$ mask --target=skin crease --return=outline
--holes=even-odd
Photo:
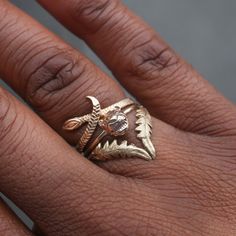
[[[158,159],[148,162],[137,159],[116,160],[104,163],[93,163],[86,160],[64,141],[75,145],[80,134],[64,132],[61,128],[64,121],[74,116],[89,113],[91,104],[84,98],[88,95],[97,97],[103,108],[125,97],[119,85],[102,72],[79,52],[72,48],[7,1],[0,0],[0,76],[35,110],[36,114],[2,88],[0,92],[0,190],[11,199],[35,221],[45,235],[56,236],[79,235],[118,236],[122,235],[199,236],[230,236],[236,235],[236,113],[236,108],[204,80],[140,19],[128,10],[120,1],[103,0],[89,1],[77,0],[59,1],[56,5],[50,0],[39,0],[41,4],[73,32],[86,41],[104,61],[124,87],[148,108],[153,117],[153,143],[158,153]],[[11,214],[0,207],[0,217],[5,220],[0,222],[0,232],[9,229],[21,235],[22,227]],[[131,132],[127,137],[128,141],[136,143],[135,134]]]

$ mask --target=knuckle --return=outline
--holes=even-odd
[[[43,60],[38,67],[35,68],[31,73],[27,75],[26,84],[26,93],[27,99],[36,109],[40,111],[44,111],[48,109],[52,106],[56,105],[55,103],[58,99],[51,99],[52,95],[58,95],[62,96],[66,93],[69,93],[70,87],[79,77],[81,77],[85,70],[86,64],[83,60],[80,60],[79,56],[75,56],[75,54],[71,53],[70,50],[65,50],[57,49],[47,55],[46,59]]]
[[[140,76],[145,76],[150,79],[154,78],[158,74],[159,76],[168,77],[176,73],[177,69],[180,65],[180,61],[176,54],[172,50],[169,46],[161,45],[160,45],[155,38],[142,43],[141,42],[141,46],[137,46],[130,52],[132,60],[130,67],[130,72],[138,77]]]

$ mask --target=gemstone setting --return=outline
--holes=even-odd
[[[127,115],[122,111],[120,107],[115,107],[115,109],[111,111],[110,111],[105,115],[100,117],[99,126],[109,134],[113,136],[123,136],[126,132],[127,131],[129,126],[128,121]]]

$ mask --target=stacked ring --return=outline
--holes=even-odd
[[[119,158],[138,157],[147,160],[151,160],[155,158],[156,154],[155,149],[151,141],[151,131],[152,127],[151,122],[151,117],[147,110],[147,109],[128,98],[122,100],[102,110],[98,100],[95,97],[89,96],[87,98],[92,101],[93,107],[92,113],[86,115],[81,117],[75,117],[66,121],[63,126],[63,129],[70,131],[80,128],[83,124],[88,124],[76,147],[80,153],[89,159],[96,160],[109,160]],[[141,140],[143,147],[138,147],[133,144],[128,144],[128,140],[123,140],[119,143],[115,137],[121,137],[125,135],[129,127],[129,121],[127,115],[136,109],[136,118],[137,116],[136,126],[137,138]],[[103,138],[108,135],[114,138],[114,139],[111,143],[108,141],[102,144]],[[100,132],[94,139],[93,135],[98,127],[100,128]]]

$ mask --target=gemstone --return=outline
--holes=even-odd
[[[100,119],[99,124],[101,128],[105,130],[108,134],[115,136],[121,136],[125,134],[128,129],[128,120],[126,114],[119,108],[121,107],[116,107],[114,110],[110,111]]]

